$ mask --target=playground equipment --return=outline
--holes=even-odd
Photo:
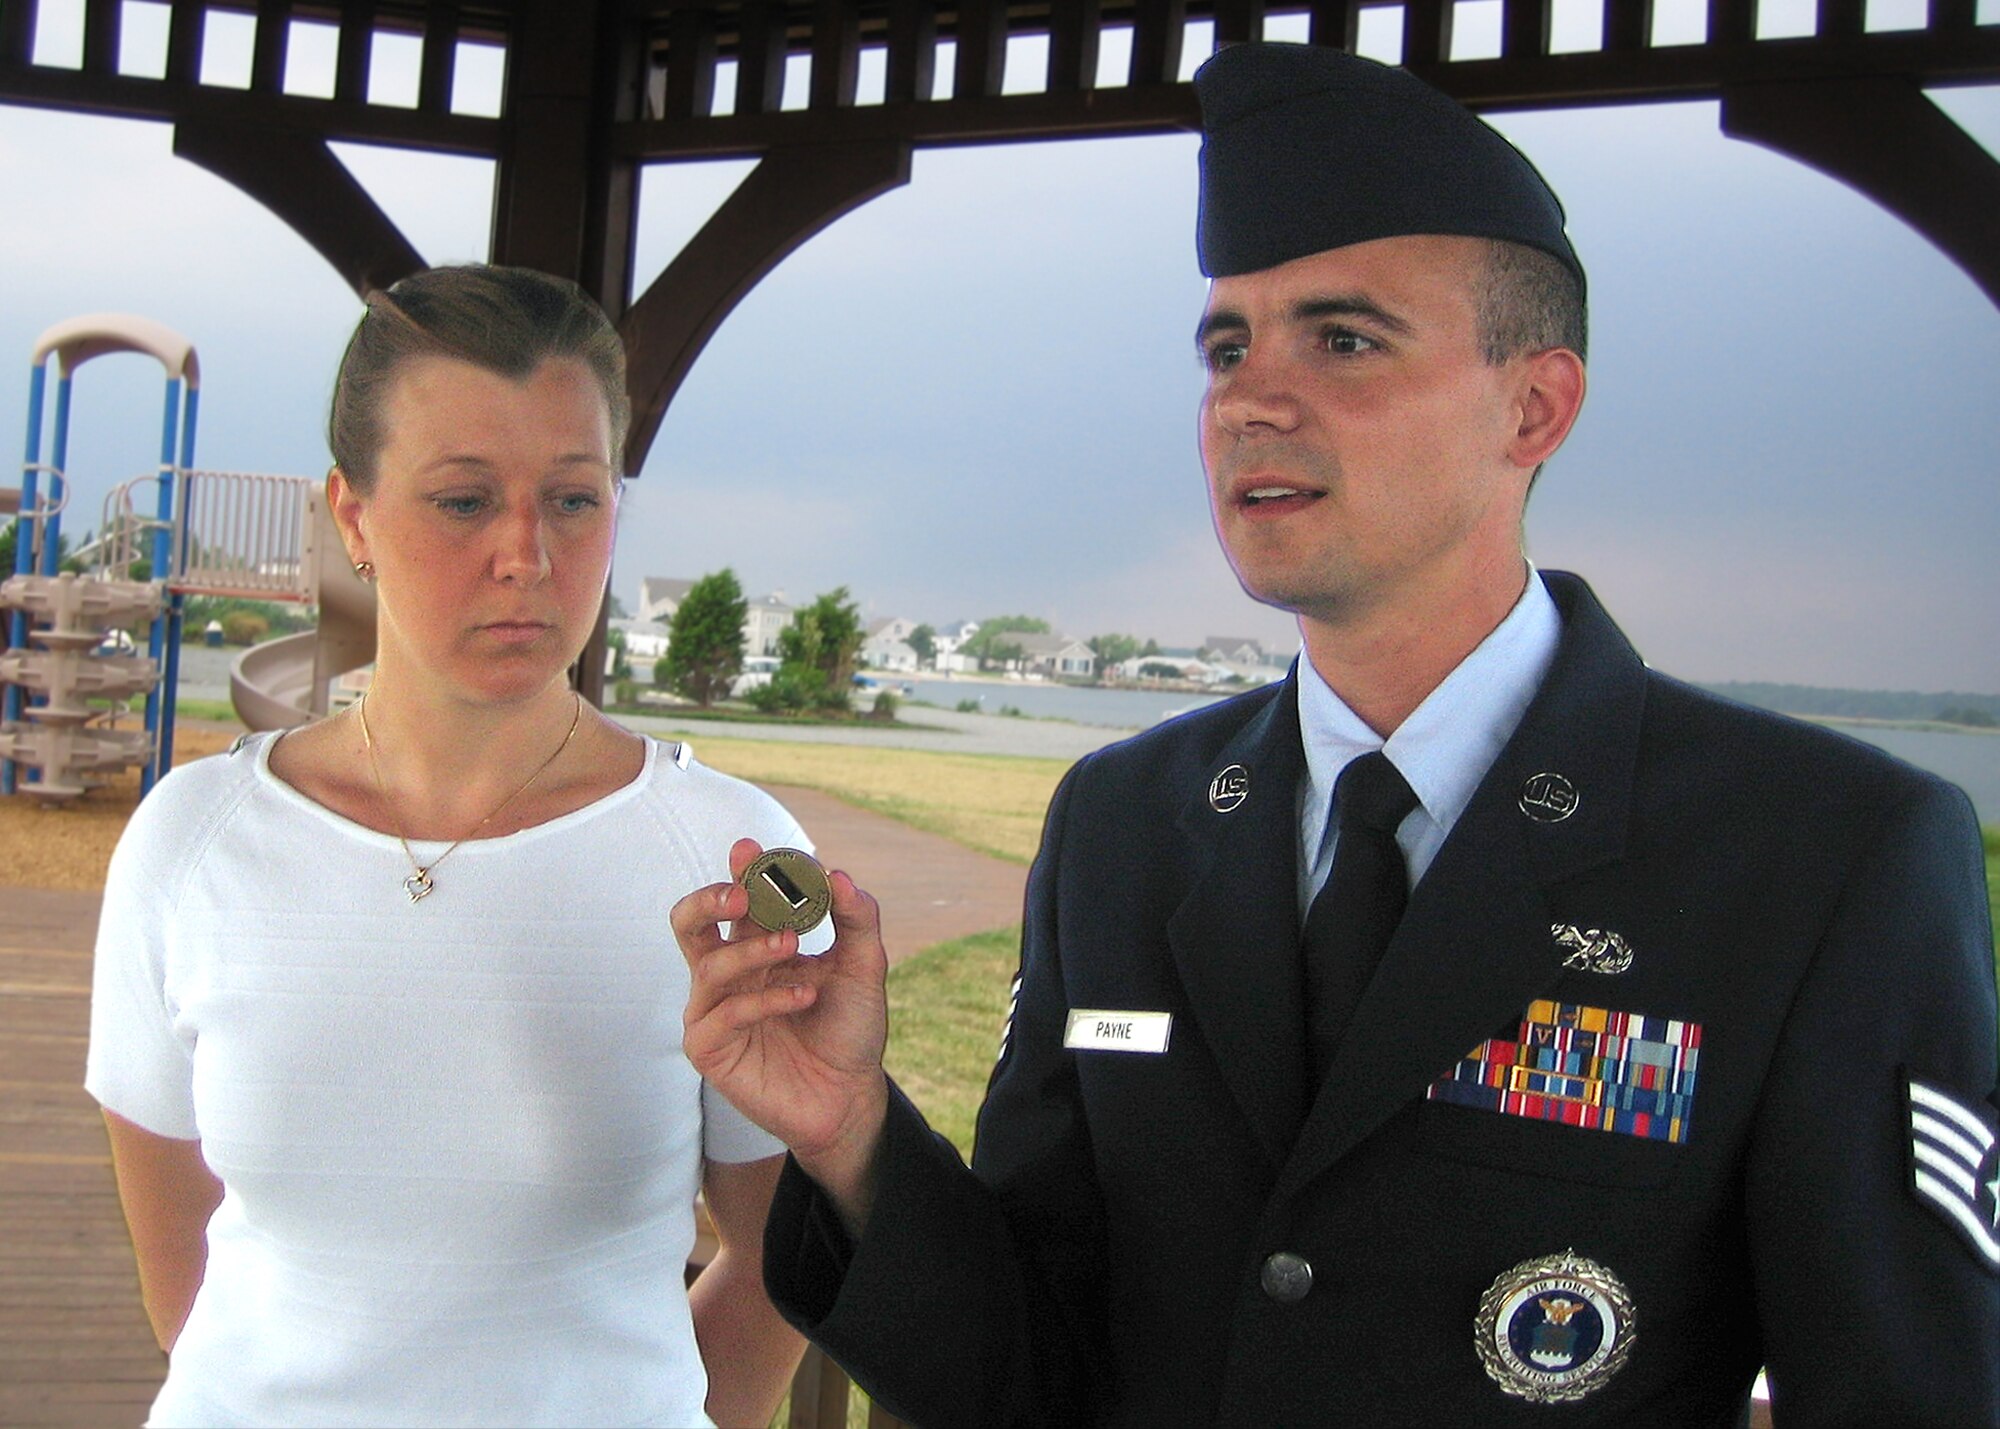
[[[43,798],[67,798],[86,793],[85,774],[108,774],[147,760],[153,744],[145,731],[86,727],[106,711],[86,702],[92,699],[119,700],[154,689],[159,677],[154,661],[137,657],[99,657],[92,654],[109,628],[156,616],[162,602],[149,584],[110,581],[82,582],[71,572],[52,577],[18,576],[0,585],[0,603],[47,621],[46,628],[32,629],[35,649],[12,649],[0,654],[0,681],[44,695],[43,701],[29,710],[30,721],[0,729],[0,751],[41,771],[42,777],[25,785],[25,791]]]
[[[302,478],[192,469],[200,365],[190,342],[155,322],[123,314],[96,314],[59,324],[41,335],[34,353],[23,483],[18,490],[0,488],[0,512],[19,509],[14,576],[0,584],[0,609],[12,608],[0,663],[0,792],[72,799],[120,769],[140,765],[142,795],[171,767],[184,601],[191,594],[317,604],[321,628],[247,650],[232,670],[232,699],[250,728],[291,727],[326,713],[332,680],[373,659],[373,593],[350,570],[317,484]],[[58,571],[61,517],[68,502],[67,455],[72,383],[76,370],[93,357],[133,351],[156,358],[166,370],[166,399],[158,473],[123,483],[108,496],[100,535],[76,554],[89,565],[85,575]],[[145,656],[99,653],[107,634],[143,619],[149,623]],[[51,461],[40,457],[48,358],[58,367]],[[143,730],[117,729],[128,698],[146,693]],[[139,498],[152,485],[151,514],[141,514]],[[152,580],[128,579],[142,559]]]
[[[97,314],[62,322],[43,333],[33,353],[22,487],[19,493],[14,576],[0,587],[0,602],[12,608],[7,643],[11,648],[0,715],[0,793],[19,789],[18,764],[34,769],[27,792],[67,798],[85,789],[82,774],[138,762],[145,789],[172,761],[172,699],[162,700],[159,679],[148,680],[144,736],[105,743],[84,726],[99,718],[115,724],[119,711],[90,708],[75,683],[81,667],[61,655],[98,644],[112,610],[149,617],[148,660],[171,688],[178,649],[178,600],[151,581],[143,598],[123,579],[118,593],[78,591],[73,579],[65,590],[58,572],[61,516],[68,503],[67,459],[73,384],[77,370],[96,357],[127,351],[154,356],[166,371],[166,395],[160,451],[157,516],[151,524],[153,572],[169,570],[174,473],[191,465],[199,391],[199,363],[191,343],[158,323],[128,315]],[[49,358],[58,364],[51,461],[40,460]],[[49,620],[48,628],[36,628],[30,617],[38,612]],[[37,689],[44,698],[30,705],[23,696]],[[130,569],[105,573],[125,577]]]
[[[372,663],[375,651],[375,598],[373,589],[353,572],[319,484],[303,481],[305,507],[299,528],[305,537],[297,562],[300,592],[296,598],[319,607],[318,628],[253,645],[234,660],[231,675],[231,701],[244,726],[253,730],[296,727],[329,713],[330,689],[341,676]],[[266,599],[288,598],[265,594]]]

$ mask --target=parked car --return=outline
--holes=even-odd
[[[770,656],[751,656],[744,660],[741,672],[731,684],[730,698],[742,698],[751,690],[768,685],[780,664],[778,658]]]

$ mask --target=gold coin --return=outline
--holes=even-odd
[[[825,917],[830,904],[830,885],[824,869],[808,854],[798,849],[781,847],[765,850],[747,867],[741,881],[749,893],[749,918],[770,932],[789,928],[801,934],[817,926]]]

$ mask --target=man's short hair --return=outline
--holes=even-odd
[[[1520,354],[1561,347],[1574,351],[1580,359],[1587,357],[1587,315],[1582,285],[1569,267],[1541,249],[1505,240],[1488,240],[1484,269],[1477,297],[1477,336],[1485,361],[1497,366]]]

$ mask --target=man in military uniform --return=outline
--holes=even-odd
[[[920,1424],[1737,1424],[1765,1364],[1781,1424],[2000,1423],[2000,1196],[1993,957],[1977,825],[1958,790],[1843,737],[1729,704],[1646,669],[1581,580],[1527,564],[1521,526],[1531,480],[1568,434],[1584,396],[1583,272],[1541,176],[1493,130],[1410,75],[1328,50],[1256,44],[1222,51],[1197,76],[1205,131],[1200,252],[1213,286],[1198,338],[1210,374],[1200,432],[1219,539],[1248,592],[1297,613],[1305,651],[1289,680],[1176,721],[1079,762],[1056,795],[1030,885],[1017,994],[968,1171],[882,1074],[884,965],[872,902],[835,875],[836,947],[821,961],[794,958],[792,933],[753,936],[733,884],[690,895],[674,922],[694,972],[686,1048],[698,1069],[794,1149],[765,1247],[773,1298],[885,1405]]]

